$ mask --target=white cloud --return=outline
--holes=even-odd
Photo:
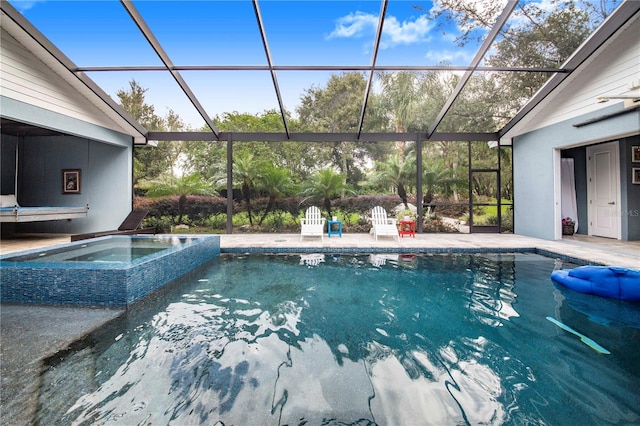
[[[428,42],[430,40],[429,33],[436,24],[426,15],[422,15],[417,18],[400,22],[395,16],[388,16],[385,20],[380,48],[383,49],[392,47],[402,44],[412,44]],[[337,20],[335,28],[327,37],[328,39],[335,38],[360,38],[366,36],[373,36],[378,27],[378,16],[372,14],[360,12],[355,12],[342,17]]]
[[[427,42],[430,40],[429,33],[435,25],[435,21],[430,21],[427,15],[420,15],[416,20],[399,22],[393,15],[385,19],[383,30],[383,38],[381,44],[381,48],[386,48],[401,44],[410,44]]]
[[[18,11],[22,13],[32,8],[38,3],[42,3],[46,0],[13,0],[9,3],[14,7],[18,10]]]
[[[432,50],[427,51],[424,56],[428,61],[430,63],[440,63],[461,64],[469,64],[473,58],[474,52],[466,51],[462,49],[456,49],[454,50],[442,50],[438,51]]]
[[[378,19],[376,15],[360,12],[355,12],[337,19],[335,28],[327,37],[328,39],[335,38],[358,38],[375,32],[377,27]]]

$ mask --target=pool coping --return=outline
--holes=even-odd
[[[93,262],[87,261],[69,262],[65,264],[67,269],[106,269],[110,270],[115,269],[127,269],[136,266],[145,262],[157,259],[169,253],[175,252],[198,243],[198,238],[203,236],[197,235],[176,235],[170,234],[146,235],[127,236],[119,235],[113,235],[98,237],[88,240],[83,240],[70,242],[48,247],[34,248],[0,255],[0,266],[10,266],[17,264],[35,268],[42,267],[50,267],[59,265],[62,261],[17,260],[13,259],[32,255],[46,250],[53,251],[62,251],[62,249],[79,247],[80,248],[92,243],[106,242],[124,238],[133,237],[141,239],[167,238],[180,238],[184,237],[192,239],[192,241],[187,241],[180,246],[166,247],[161,251],[149,254],[141,258],[134,259],[127,262]]]
[[[253,253],[270,254],[304,254],[317,253],[328,254],[332,253],[339,254],[493,254],[526,253],[536,254],[580,265],[591,265],[604,266],[603,263],[594,262],[544,249],[536,248],[515,248],[511,247],[497,248],[413,248],[391,247],[363,248],[347,248],[325,247],[302,248],[264,247],[247,248],[227,247],[220,250],[220,254],[249,254]]]

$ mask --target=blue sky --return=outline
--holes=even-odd
[[[380,6],[380,1],[285,1],[263,0],[259,4],[273,61],[277,65],[370,65]],[[134,4],[175,65],[263,65],[267,63],[251,1],[246,0],[226,1],[160,1],[142,0]],[[46,1],[10,1],[16,8],[78,66],[162,65],[119,1]],[[457,29],[448,24],[430,19],[431,1],[390,0],[377,63],[383,65],[434,65],[442,61],[457,65],[468,65],[478,46],[457,47],[454,42]],[[229,111],[256,113],[278,106],[269,73],[256,71],[212,72],[186,72],[181,73],[210,116]],[[115,99],[117,90],[128,88],[130,79],[135,79],[146,89],[146,102],[154,105],[158,114],[164,116],[170,107],[192,128],[199,128],[204,123],[169,74],[161,72],[90,72],[89,76]],[[322,72],[280,71],[277,76],[287,110],[294,111],[305,88],[325,85],[330,73]]]

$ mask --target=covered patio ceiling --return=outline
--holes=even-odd
[[[459,13],[445,7],[465,5],[463,0],[411,1],[397,0],[328,2],[324,1],[116,1],[30,2],[2,0],[2,12],[21,27],[73,75],[96,93],[135,128],[142,129],[147,140],[228,140],[301,141],[498,140],[590,56],[640,8],[637,1],[595,1],[583,3],[606,4],[611,14],[573,54],[566,55],[554,68],[523,65],[492,66],[491,56],[509,28],[517,26],[528,6],[541,0],[466,1],[473,5],[492,9],[480,11],[489,21],[470,20],[461,23]],[[371,98],[380,88],[379,74],[396,72],[434,73],[441,72],[456,76],[457,82],[422,127],[416,131],[368,132],[367,121]],[[475,94],[464,93],[473,77],[498,73],[534,73],[546,76],[540,87],[531,88],[534,95],[493,128],[480,131],[452,131],[441,124],[463,96],[474,100]],[[297,132],[290,128],[301,98],[311,88],[323,87],[334,74],[359,72],[367,83],[360,95],[358,117],[353,117],[355,128],[321,132]],[[137,80],[158,112],[171,110],[186,123],[186,130],[167,132],[144,128],[117,104],[117,91],[127,90],[131,80]],[[279,111],[281,122],[279,132],[222,132],[216,126],[214,118],[230,112],[257,114],[267,110]],[[477,102],[491,102],[478,96]]]

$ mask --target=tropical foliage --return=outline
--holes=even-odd
[[[408,209],[407,188],[410,187],[415,180],[415,162],[410,159],[406,160],[402,158],[400,153],[389,157],[385,162],[377,162],[375,170],[372,176],[372,181],[382,187],[393,187],[397,193],[405,207]]]
[[[137,193],[178,201],[173,221],[182,222],[197,216],[206,220],[223,214],[212,188],[227,188],[227,153],[232,152],[232,183],[239,195],[234,204],[234,222],[243,221],[253,228],[275,223],[293,223],[304,203],[319,202],[330,217],[339,208],[348,217],[365,215],[372,197],[395,194],[392,198],[407,208],[410,202],[416,203],[417,184],[416,163],[421,158],[423,167],[421,194],[425,205],[442,204],[444,208],[437,210],[451,215],[458,207],[476,200],[504,200],[504,204],[512,203],[511,150],[492,141],[463,142],[439,140],[424,142],[421,152],[416,152],[415,142],[376,143],[360,141],[306,142],[292,140],[287,142],[234,141],[159,142],[157,147],[135,148],[134,183]],[[454,104],[443,115],[443,107],[461,82],[461,74],[453,71],[403,71],[376,73],[366,105],[362,106],[362,95],[368,87],[367,73],[345,72],[331,75],[324,85],[315,85],[304,90],[295,112],[285,111],[289,128],[293,132],[482,132],[492,132],[506,123],[540,87],[551,74],[542,72],[476,72],[466,82]],[[533,67],[543,69],[560,66],[615,6],[616,1],[600,2],[550,0],[546,2],[519,2],[512,18],[500,31],[484,65],[494,67]],[[495,21],[503,3],[487,0],[434,0],[433,18],[445,17],[444,25],[455,25],[462,30],[456,41],[462,46],[476,42]],[[189,130],[172,110],[162,117],[145,100],[146,89],[133,79],[128,88],[117,92],[121,105],[148,130],[167,131]],[[230,112],[211,118],[221,132],[285,132],[280,111],[267,110],[257,114]],[[198,210],[191,210],[187,200],[205,193],[217,207],[208,213],[201,198]],[[446,223],[438,219],[429,223],[438,229],[447,228]]]
[[[155,198],[170,196],[178,196],[178,202],[179,214],[177,222],[181,223],[185,213],[186,204],[188,195],[212,195],[212,189],[211,185],[201,179],[200,175],[194,174],[181,177],[170,176],[161,181],[151,181],[146,188],[146,194],[148,197]]]
[[[306,199],[315,198],[322,200],[323,205],[329,216],[333,216],[331,208],[331,199],[341,196],[347,190],[345,183],[344,176],[329,169],[324,169],[316,172],[306,184],[301,193]]]

